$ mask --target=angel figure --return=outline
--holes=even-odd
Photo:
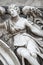
[[[34,31],[34,34],[42,36],[41,35],[43,36],[43,32],[39,27],[35,27],[35,24],[34,27],[32,24],[31,26],[30,20],[28,23],[27,19],[24,18],[19,16],[20,11],[18,6],[14,4],[12,4],[8,6],[8,11],[11,17],[10,19],[5,22],[0,24],[0,27],[2,27],[6,29],[8,31],[9,35],[9,39],[12,38],[13,38],[12,41],[13,39],[13,43],[12,43],[14,48],[17,47],[18,47],[16,51],[17,51],[17,54],[23,58],[27,59],[28,62],[32,65],[40,65],[40,64],[37,60],[37,55],[38,55],[42,58],[43,58],[43,54],[41,53],[38,45],[33,38],[32,39],[26,31],[26,26],[28,26],[33,33]],[[40,31],[41,31],[41,32],[40,33]],[[22,60],[23,60],[23,59],[22,58]]]

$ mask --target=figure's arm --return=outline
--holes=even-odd
[[[32,33],[36,34],[34,35],[42,36],[43,38],[43,30],[40,30],[42,29],[38,26],[34,24],[32,24],[27,21],[26,24],[30,29]]]
[[[11,32],[12,33],[16,32],[15,31],[15,28],[11,25],[10,20],[6,20],[4,23],[0,23],[0,28],[3,28]]]
[[[0,8],[0,16],[4,14],[5,14],[5,7],[4,9],[1,5]],[[0,23],[0,28],[4,28],[5,26],[5,21],[4,23]]]
[[[5,21],[4,23],[0,23],[0,28],[5,28]]]
[[[0,23],[0,28],[3,28],[7,30],[8,20],[7,20],[2,23]]]

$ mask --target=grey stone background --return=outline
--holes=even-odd
[[[0,0],[0,5],[8,5],[12,3],[16,3],[19,7],[19,5],[21,6],[24,5],[22,6],[27,5],[40,7],[43,7],[43,0]]]

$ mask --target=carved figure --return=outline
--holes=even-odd
[[[40,28],[35,25],[32,25],[29,20],[29,22],[24,18],[20,17],[18,11],[19,13],[19,9],[16,5],[12,4],[8,7],[8,11],[11,17],[10,19],[3,23],[0,23],[0,29],[2,27],[6,29],[7,30],[9,34],[8,35],[10,40],[10,38],[14,41],[12,43],[14,48],[17,47],[19,48],[16,50],[18,55],[21,56],[23,57],[21,58],[26,58],[31,65],[40,65],[37,60],[37,55],[39,55],[42,59],[43,57],[43,55],[40,51],[39,47],[35,41],[36,40],[34,40],[29,36],[30,35],[26,33],[26,28],[24,27],[28,26],[33,33],[37,35],[43,36],[43,32]],[[41,32],[40,33],[40,31],[41,31]]]

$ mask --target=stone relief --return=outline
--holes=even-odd
[[[8,14],[8,19],[4,20],[2,21],[4,22],[0,22],[0,39],[6,43],[16,55],[18,58],[21,64],[22,65],[26,65],[27,60],[28,61],[27,65],[43,65],[43,23],[42,12],[37,8],[29,6],[24,6],[22,9],[22,13],[27,16],[27,18],[21,17],[20,14],[20,8],[15,4],[11,4],[10,6],[9,4],[7,11],[9,15]],[[6,11],[4,7],[0,7],[0,19],[2,15],[3,16],[4,16],[6,12]],[[40,57],[41,61],[39,59]],[[26,62],[25,60],[26,58]]]

